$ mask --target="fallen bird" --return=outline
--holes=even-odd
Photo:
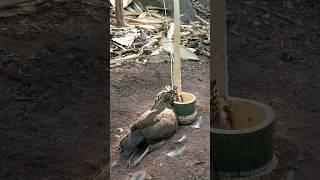
[[[130,156],[126,163],[126,167],[133,167],[140,163],[145,156],[152,151],[160,147],[165,144],[166,140],[170,137],[177,131],[178,125],[178,120],[176,115],[173,109],[172,105],[178,94],[176,86],[172,88],[167,85],[163,89],[157,96],[155,99],[155,102],[152,108],[141,115],[137,122],[132,125],[131,131],[120,143],[119,149],[121,153],[126,151]],[[147,147],[141,156],[139,157],[132,163],[133,158],[138,152],[138,146],[143,143],[147,143]]]

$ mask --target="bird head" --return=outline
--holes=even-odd
[[[163,91],[160,91],[155,99],[155,102],[163,101],[164,102],[169,102],[170,104],[174,102],[174,101],[178,95],[177,87],[173,86],[174,87],[169,87],[171,86],[167,85],[161,90]]]

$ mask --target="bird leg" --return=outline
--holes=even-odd
[[[126,168],[132,167],[131,166],[132,159],[134,158],[134,157],[138,152],[138,148],[135,148],[130,156],[126,162],[125,167]]]
[[[140,157],[136,159],[130,167],[133,167],[140,163],[145,156],[149,153],[158,148],[159,148],[164,145],[166,141],[164,140],[163,140],[159,142],[151,145],[148,145],[148,146],[144,152]]]

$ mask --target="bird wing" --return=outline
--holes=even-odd
[[[149,110],[145,112],[144,112],[137,121],[136,124],[135,122],[131,128],[131,131],[134,131],[136,129],[142,129],[148,127],[152,125],[156,122],[156,118],[155,117],[160,113],[156,111],[158,110]]]
[[[147,128],[143,129],[142,133],[146,140],[149,141],[165,139],[169,137],[175,132],[176,132],[177,126],[177,119],[175,114],[173,110],[167,108],[155,117],[155,123]]]

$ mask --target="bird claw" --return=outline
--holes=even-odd
[[[139,159],[135,160],[130,166],[130,168],[134,167],[141,162],[140,161]]]
[[[127,169],[129,169],[136,166],[139,162],[134,161],[133,163],[130,162],[126,162],[125,167]]]

